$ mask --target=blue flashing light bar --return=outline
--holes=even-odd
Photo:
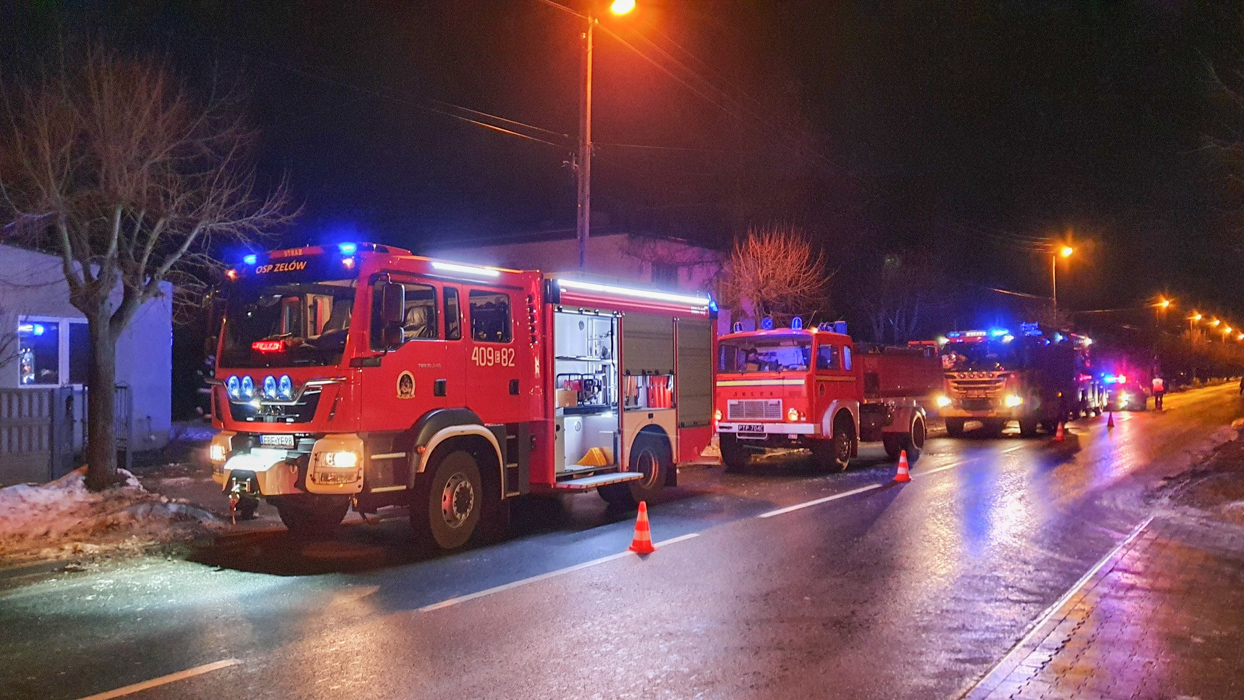
[[[796,316],[791,318],[791,328],[795,330],[801,330],[803,327],[803,321],[801,317]]]
[[[761,321],[761,330],[773,330],[774,326],[773,318],[769,317],[764,317]]]
[[[245,265],[252,265],[256,264],[257,260],[257,254],[248,254],[242,258]]]
[[[32,323],[23,323],[18,325],[18,329],[19,333],[28,333],[37,336],[41,336],[45,332],[45,328],[42,324]]]
[[[338,251],[343,255],[354,255],[358,249],[358,244],[351,242],[344,243],[338,243]]]
[[[1003,329],[991,329],[989,334],[993,337],[1000,337],[1004,336],[1009,335],[1009,330]]]

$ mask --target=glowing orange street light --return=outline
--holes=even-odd
[[[1063,246],[1059,252],[1060,256],[1064,258],[1068,258],[1074,254],[1074,249],[1070,246]]]
[[[616,15],[623,15],[627,14],[635,9],[635,0],[614,0],[610,7],[611,12]]]
[[[1199,312],[1194,311],[1192,315],[1187,319],[1190,321],[1195,323],[1200,321],[1205,317]]]
[[[1221,320],[1215,318],[1211,321],[1210,321],[1209,325],[1213,327],[1217,327],[1222,323]]]
[[[1163,310],[1169,309],[1174,303],[1169,299],[1163,297],[1154,305]]]

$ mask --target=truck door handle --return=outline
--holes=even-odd
[[[512,379],[509,383],[509,393],[512,395],[519,395],[519,379]]]
[[[441,397],[446,396],[447,384],[447,379],[438,379],[434,381],[434,396]]]

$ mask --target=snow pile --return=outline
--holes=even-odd
[[[120,549],[138,549],[153,544],[186,540],[222,527],[223,523],[214,516],[183,501],[173,501],[144,489],[133,475],[124,470],[118,470],[125,483],[98,493],[90,492],[85,485],[86,468],[82,467],[55,481],[41,485],[17,485],[0,489],[0,559],[53,558],[66,555]]]

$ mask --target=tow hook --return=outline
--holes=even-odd
[[[237,506],[241,498],[241,493],[242,485],[235,480],[233,483],[228,495],[230,507],[230,513],[232,524],[236,527]]]

